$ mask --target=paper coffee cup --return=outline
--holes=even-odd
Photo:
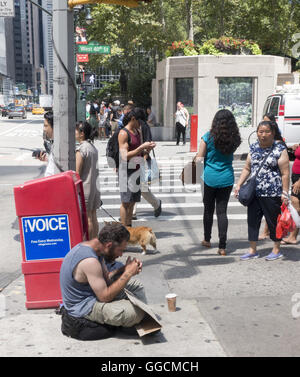
[[[168,294],[167,293],[166,297],[168,305],[168,310],[171,312],[175,312],[176,310],[176,299],[177,295],[172,293]]]

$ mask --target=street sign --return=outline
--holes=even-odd
[[[15,17],[15,11],[14,0],[8,0],[4,1],[0,1],[0,17]]]
[[[89,62],[89,55],[87,54],[77,54],[77,62],[80,63],[85,63]]]
[[[86,45],[78,45],[78,52],[82,54],[110,54],[111,52],[111,47],[108,45],[98,45],[91,43],[90,43]]]

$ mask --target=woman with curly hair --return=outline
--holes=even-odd
[[[196,156],[196,162],[204,161],[204,173],[203,177],[204,183],[204,193],[203,197],[204,209],[204,215],[203,219],[204,225],[204,239],[201,246],[212,247],[210,243],[214,211],[216,206],[219,237],[219,247],[218,254],[225,256],[226,254],[227,231],[228,227],[227,208],[234,182],[234,173],[232,164],[233,160],[233,154],[241,143],[241,139],[239,131],[234,115],[228,110],[218,110],[213,120],[211,130],[204,135],[201,140],[199,150]]]

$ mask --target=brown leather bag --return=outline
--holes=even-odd
[[[197,165],[195,161],[195,159],[192,160],[194,161],[189,162],[183,169],[181,174],[180,177],[181,180],[183,185],[193,185],[197,184]],[[198,177],[198,184],[199,182],[199,178],[201,177]]]

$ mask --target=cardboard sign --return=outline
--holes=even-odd
[[[144,318],[141,322],[141,323],[135,326],[138,333],[140,337],[142,337],[148,334],[159,331],[161,330],[162,326],[158,320],[155,314],[151,308],[140,300],[132,293],[125,288],[124,290],[128,298],[132,304],[138,307],[143,310],[146,314]]]

